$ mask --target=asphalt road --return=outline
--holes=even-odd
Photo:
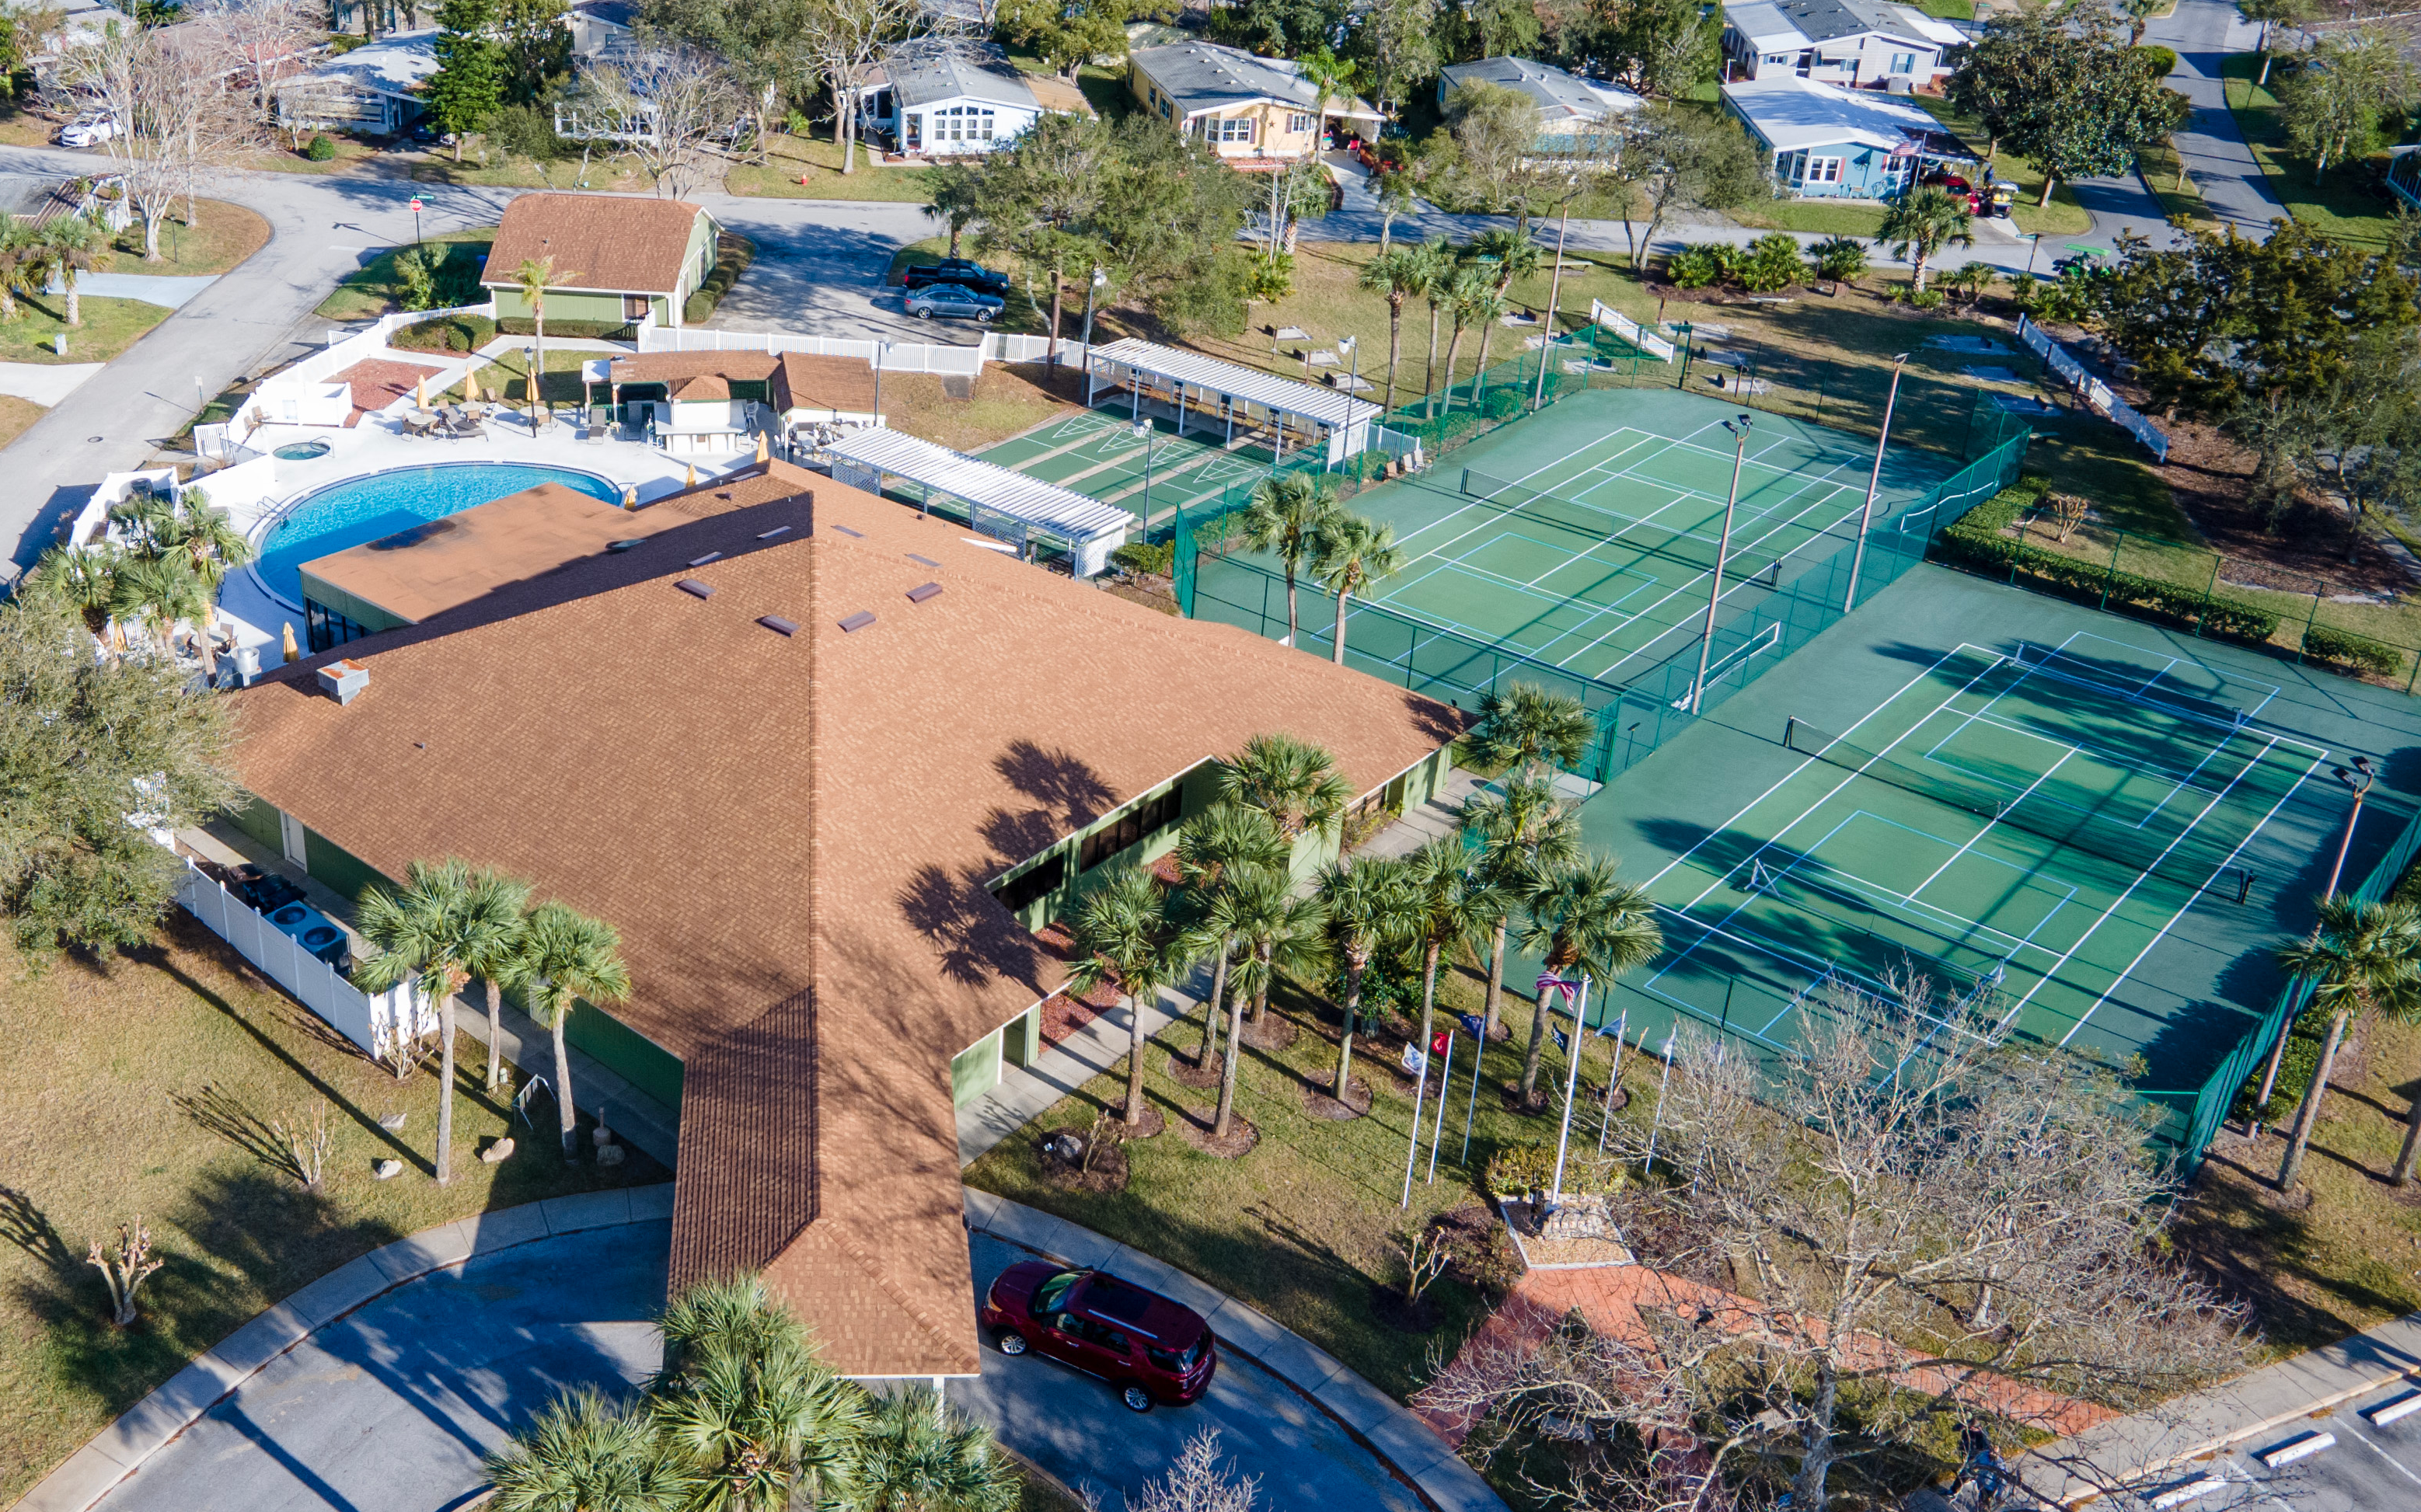
[[[622,1392],[661,1364],[661,1345],[648,1320],[663,1300],[670,1224],[655,1223],[576,1233],[507,1250],[408,1283],[312,1335],[267,1366],[96,1503],[97,1512],[185,1512],[203,1507],[242,1507],[247,1512],[420,1512],[463,1506],[480,1484],[479,1460],[562,1390],[585,1384]],[[1260,1477],[1266,1506],[1418,1512],[1418,1499],[1335,1422],[1277,1379],[1241,1360],[1224,1359],[1210,1394],[1195,1406],[1135,1415],[1094,1380],[1032,1356],[1012,1360],[986,1348],[981,1378],[950,1384],[950,1399],[996,1429],[1004,1442],[1070,1484],[1091,1483],[1111,1505],[1166,1464],[1195,1431],[1214,1427],[1240,1473]],[[1023,1250],[976,1235],[970,1303]]]

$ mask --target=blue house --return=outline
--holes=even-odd
[[[1923,108],[1899,96],[1840,87],[1786,72],[1723,86],[1725,108],[1741,120],[1765,155],[1778,192],[1799,197],[1888,199],[1938,167],[1975,164],[1978,155]]]

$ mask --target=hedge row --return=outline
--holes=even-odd
[[[684,324],[698,324],[710,318],[720,302],[751,264],[757,249],[754,242],[745,238],[726,232],[719,235],[717,242],[717,262],[697,289],[683,303],[682,319]]]
[[[545,322],[548,336],[627,340],[636,339],[636,325],[628,321],[578,320],[551,318]],[[495,322],[497,331],[505,335],[528,335],[535,332],[534,320],[524,317],[507,317]]]
[[[2303,636],[2302,648],[2305,655],[2333,667],[2348,668],[2382,677],[2393,677],[2401,671],[2405,661],[2401,652],[2390,645],[2366,636],[2323,626],[2311,625]]]

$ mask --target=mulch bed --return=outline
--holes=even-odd
[[[2306,498],[2290,505],[2279,530],[2273,534],[2250,498],[2257,454],[2209,426],[2189,421],[2163,421],[2171,442],[2167,463],[2153,466],[2211,550],[2227,558],[2220,570],[2224,582],[2291,593],[2365,594],[2413,592],[2413,580],[2372,540],[2366,541],[2350,565],[2346,556],[2346,519],[2342,509]]]
[[[1365,1115],[1370,1110],[1372,1094],[1368,1084],[1360,1077],[1349,1077],[1345,1097],[1342,1101],[1330,1094],[1334,1071],[1312,1073],[1299,1087],[1304,1110],[1311,1117],[1332,1121],[1341,1121]]]
[[[1215,1120],[1216,1109],[1214,1105],[1185,1108],[1178,1127],[1188,1144],[1207,1154],[1225,1159],[1237,1159],[1250,1152],[1258,1143],[1258,1130],[1240,1113],[1231,1111],[1229,1134],[1224,1139],[1215,1138],[1210,1133]]]
[[[1039,1161],[1042,1175],[1054,1189],[1096,1194],[1113,1193],[1125,1190],[1131,1173],[1127,1153],[1121,1145],[1111,1144],[1097,1154],[1090,1171],[1083,1169],[1081,1162],[1063,1160],[1054,1148],[1064,1135],[1072,1137],[1080,1146],[1090,1136],[1087,1128],[1071,1126],[1052,1132],[1043,1139]]]
[[[1500,1083],[1504,1106],[1508,1111],[1526,1116],[1537,1116],[1549,1111],[1554,1104],[1554,1098],[1547,1089],[1542,1072],[1540,1085],[1526,1104],[1522,1101],[1518,1081]]]
[[[1166,1073],[1180,1084],[1196,1089],[1211,1088],[1219,1085],[1223,1072],[1224,1054],[1214,1053],[1206,1066],[1197,1067],[1192,1055],[1179,1050],[1171,1050],[1166,1056]]]
[[[1147,1099],[1143,1110],[1143,1116],[1140,1122],[1131,1126],[1114,1114],[1108,1121],[1110,1128],[1120,1132],[1125,1140],[1143,1140],[1156,1137],[1166,1129],[1166,1120],[1161,1109]]]
[[[1242,1027],[1240,1037],[1243,1043],[1255,1049],[1275,1052],[1281,1052],[1292,1047],[1301,1034],[1301,1028],[1292,1019],[1282,1013],[1270,1012],[1265,1014],[1262,1022],[1257,1026],[1248,1018]]]
[[[1056,1046],[1118,1003],[1118,995],[1113,990],[1103,989],[1093,995],[1107,1001],[1098,1002],[1063,993],[1047,1000],[1043,1005],[1042,1038],[1046,1049]]]

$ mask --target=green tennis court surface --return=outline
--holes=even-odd
[[[1358,495],[1352,507],[1394,527],[1406,565],[1368,600],[1579,675],[1616,683],[1634,678],[1695,637],[1708,600],[1736,454],[1724,422],[1744,412],[1715,399],[1666,390],[1607,390],[1573,395],[1454,454],[1453,464]],[[1726,561],[1725,598],[1774,586],[1856,537],[1873,457],[1870,443],[1786,418],[1755,413],[1741,473],[1739,502]],[[1873,518],[1889,529],[1900,508],[1953,470],[1949,460],[1894,452],[1888,459]]]
[[[978,453],[982,460],[1146,514],[1148,483],[1150,514],[1166,514],[1180,503],[1218,495],[1227,488],[1266,475],[1272,463],[1266,446],[1224,447],[1197,418],[1185,436],[1177,435],[1174,421],[1164,415],[1145,417],[1146,436],[1137,436],[1131,413],[1108,408],[1062,416]]]
[[[1647,996],[1768,1049],[1790,1042],[1835,982],[1889,997],[1894,978],[1929,981],[1944,1034],[2000,1034],[2071,1050],[2165,1086],[2209,1051],[2182,1044],[2123,987],[2197,902],[2232,912],[2244,907],[2257,881],[2253,849],[2285,808],[2326,799],[2330,750],[2261,720],[2278,687],[2250,679],[2215,688],[2125,653],[2130,648],[2087,632],[2058,646],[1956,647],[1835,734],[1795,724],[1784,735],[1793,766],[1648,881],[1666,909],[1667,952],[1636,985]]]

